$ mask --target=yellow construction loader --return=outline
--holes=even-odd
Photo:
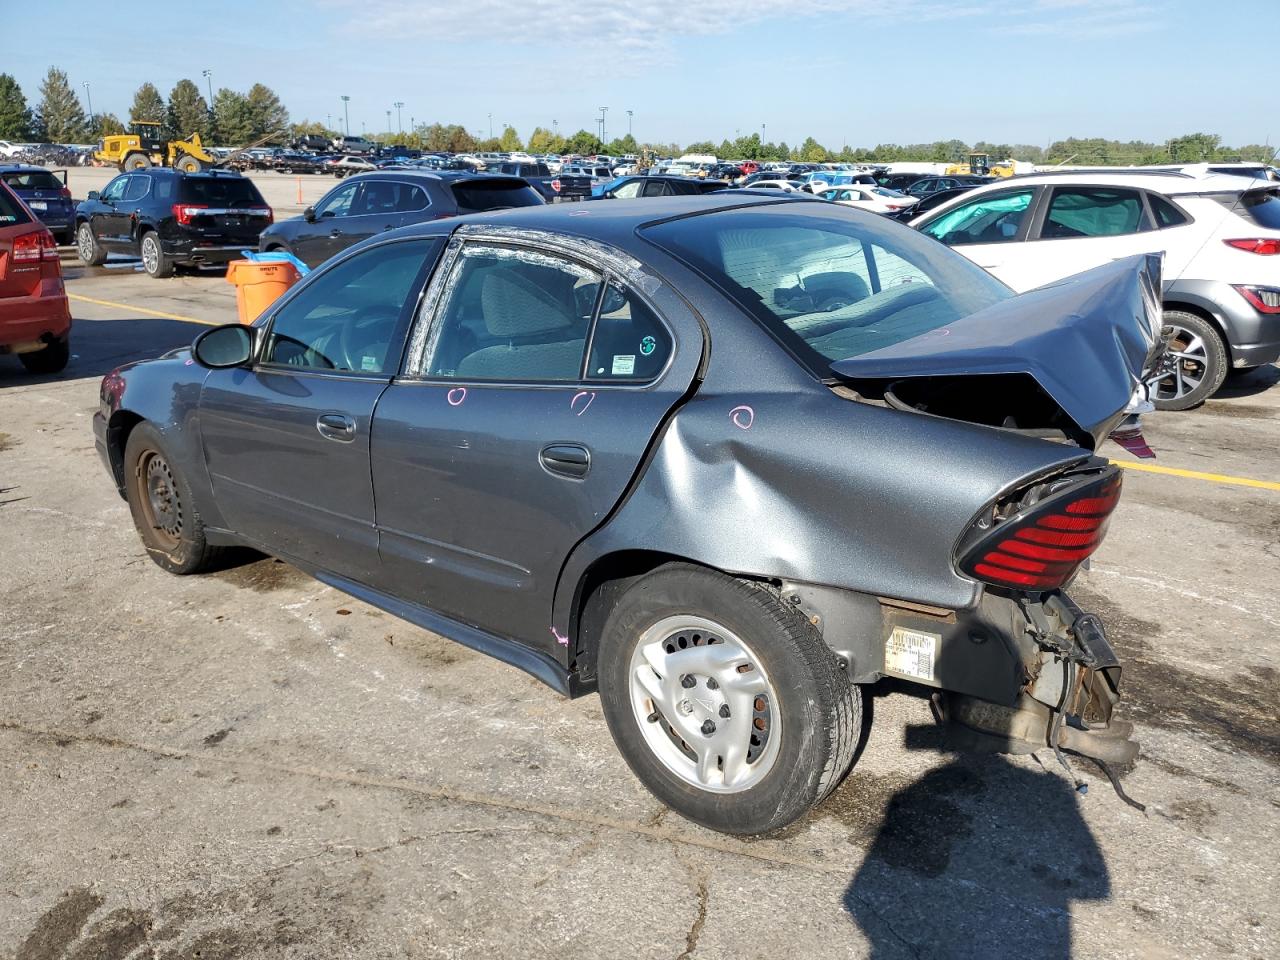
[[[153,166],[170,166],[185,173],[192,173],[213,167],[215,158],[205,150],[198,133],[184,139],[168,141],[163,137],[161,124],[153,121],[135,121],[131,126],[131,133],[104,137],[93,157],[100,162],[116,165],[121,171],[142,169]]]
[[[1014,176],[1014,164],[1012,160],[1005,160],[992,166],[989,154],[981,153],[971,153],[967,164],[953,164],[946,168],[943,175],[964,175],[1006,177]]]

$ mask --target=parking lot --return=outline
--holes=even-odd
[[[695,827],[664,809],[634,778],[610,741],[596,697],[569,702],[522,673],[374,610],[270,558],[208,576],[175,579],[150,562],[94,450],[90,424],[101,376],[120,364],[186,344],[206,325],[235,320],[235,292],[217,270],[153,281],[125,259],[91,269],[63,260],[75,324],[70,367],[57,377],[29,377],[11,357],[0,361],[0,620],[0,810],[0,958],[471,956],[625,958],[764,957],[1272,957],[1280,954],[1276,853],[1280,840],[1280,368],[1269,365],[1235,380],[1198,410],[1149,415],[1146,433],[1159,458],[1126,471],[1124,497],[1104,545],[1071,593],[1102,616],[1126,666],[1119,716],[1135,721],[1142,754],[1123,787],[1147,812],[1123,804],[1096,766],[1073,762],[1088,791],[1077,793],[1049,750],[1028,758],[951,753],[933,728],[927,701],[884,686],[873,700],[875,723],[858,766],[832,798],[782,836],[742,841]],[[254,176],[277,218],[294,215],[336,183],[331,177]],[[112,171],[73,169],[75,196],[105,184]]]

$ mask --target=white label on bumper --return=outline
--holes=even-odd
[[[934,663],[941,636],[903,628],[896,626],[885,643],[885,671],[925,681],[934,681]]]

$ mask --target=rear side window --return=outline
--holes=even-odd
[[[182,200],[189,203],[199,203],[214,207],[264,206],[265,202],[252,181],[240,178],[202,177],[189,177],[183,179],[181,190]]]
[[[1167,228],[1181,225],[1188,222],[1188,217],[1166,199],[1154,194],[1148,194],[1149,203],[1158,228]]]
[[[1119,236],[1136,233],[1145,228],[1145,217],[1140,195],[1137,191],[1093,188],[1056,188],[1040,234],[1042,239],[1052,239]]]
[[[36,171],[27,171],[7,172],[0,175],[7,184],[17,190],[60,190],[63,186],[63,182],[56,176],[48,171],[38,170]]]
[[[5,188],[0,187],[0,227],[31,222],[31,218],[15,195]]]
[[[648,381],[660,373],[671,351],[671,340],[665,328],[653,312],[644,302],[629,294],[613,281],[606,287],[598,319],[592,337],[588,375],[590,379],[610,381],[631,380]]]
[[[1236,211],[1252,221],[1257,225],[1266,229],[1280,230],[1280,193],[1272,191],[1258,191],[1244,194]]]
[[[126,202],[138,201],[146,197],[149,191],[152,178],[144,175],[134,175],[130,177],[124,194],[122,200]]]
[[[534,189],[522,181],[512,180],[478,180],[456,182],[452,188],[460,214],[518,207],[541,205],[543,200]]]

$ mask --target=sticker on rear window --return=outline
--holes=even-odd
[[[12,215],[0,215],[0,222],[15,222],[17,217]]]
[[[934,665],[937,647],[942,636],[908,629],[896,626],[885,643],[884,670],[888,672],[925,681],[934,681]]]
[[[612,363],[612,375],[631,375],[634,373],[635,361],[635,355],[614,355]]]

